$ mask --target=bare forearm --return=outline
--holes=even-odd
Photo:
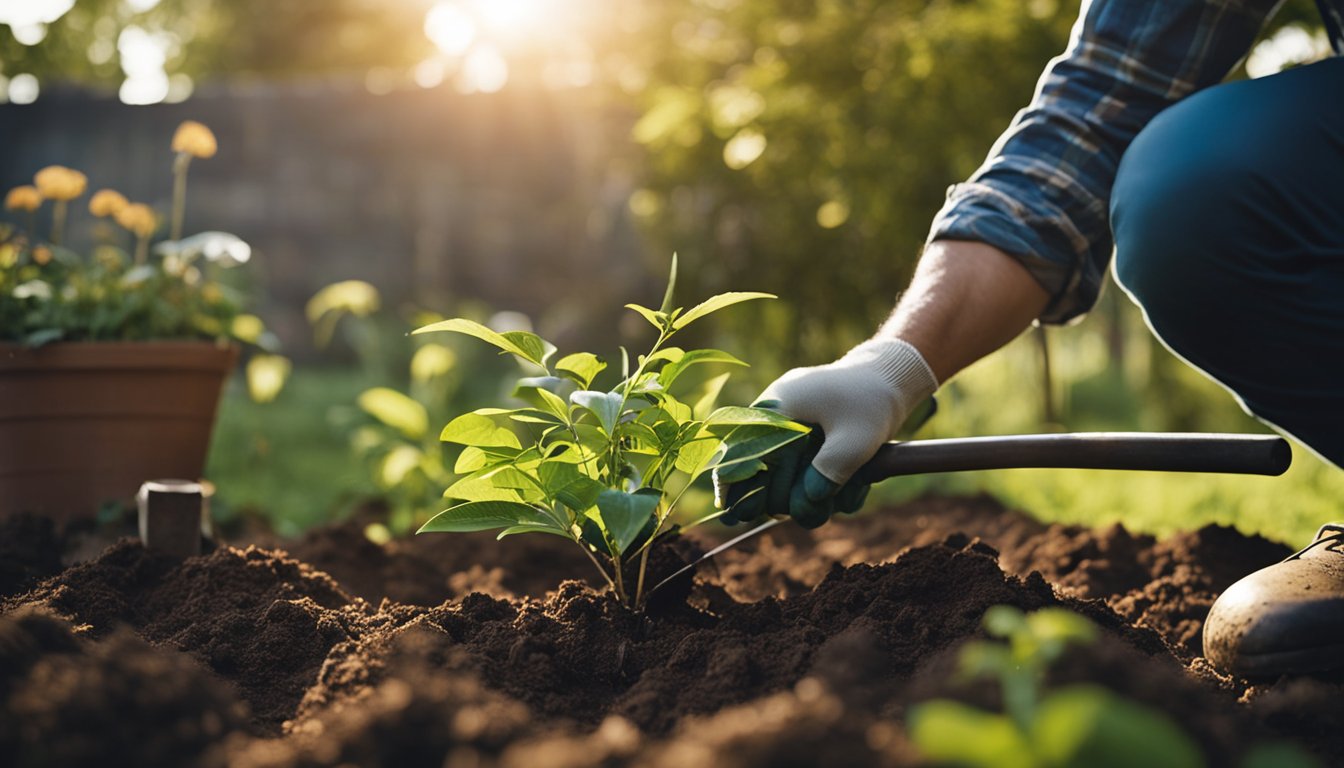
[[[940,382],[1012,340],[1044,311],[1050,296],[1016,259],[987,244],[965,241],[939,241],[930,245],[921,259],[912,282],[876,337],[904,339],[919,350]]]

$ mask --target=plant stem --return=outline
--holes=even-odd
[[[650,548],[646,545],[641,554],[635,597],[635,605],[637,609],[642,605],[643,601],[644,585]],[[654,536],[650,536],[650,542],[653,540]]]
[[[64,200],[56,200],[53,207],[52,228],[51,241],[53,245],[60,245],[61,243],[67,216],[67,209],[68,203]]]
[[[179,152],[174,162],[173,170],[174,174],[173,204],[170,240],[176,241],[181,239],[185,212],[185,201],[187,173],[191,158],[190,154],[183,152]]]
[[[632,375],[626,380],[625,385],[622,389],[622,397],[620,405],[617,411],[617,425],[619,425],[621,416],[624,412],[634,385],[641,377],[649,360],[670,337],[672,333],[670,325],[660,331],[658,338],[647,354],[642,356],[641,361]],[[618,472],[619,464],[619,440],[616,435],[611,434],[611,449],[609,455],[609,478],[614,480]],[[615,425],[612,431],[616,432]]]
[[[620,594],[618,587],[606,570],[592,553],[587,544],[578,539],[574,540],[593,563],[609,586]]]
[[[619,601],[624,605],[630,606],[627,598],[622,571],[622,563],[618,554],[612,558],[613,560],[615,584]]]
[[[140,265],[146,263],[147,259],[149,238],[146,236],[137,236],[137,242],[135,254],[135,264]]]

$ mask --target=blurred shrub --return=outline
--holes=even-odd
[[[648,149],[644,185],[630,205],[656,237],[673,244],[701,267],[685,276],[695,292],[713,292],[748,282],[784,297],[766,326],[753,325],[752,334],[786,360],[821,359],[871,333],[908,279],[931,219],[950,184],[969,175],[1013,115],[1028,100],[1045,61],[1063,49],[1077,4],[1052,0],[990,0],[978,3],[929,3],[922,0],[759,0],[670,4],[649,34],[657,38],[634,138]]]

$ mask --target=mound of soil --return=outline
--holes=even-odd
[[[17,755],[17,765],[81,764],[96,754],[88,745],[116,742],[101,761],[211,766],[442,765],[918,765],[902,724],[908,706],[937,696],[997,707],[995,686],[961,681],[953,673],[958,648],[980,634],[980,617],[989,606],[1067,607],[1103,628],[1100,642],[1072,650],[1051,672],[1053,683],[1093,682],[1167,714],[1202,747],[1211,765],[1231,764],[1252,745],[1276,739],[1296,740],[1332,763],[1344,757],[1343,686],[1326,680],[1285,680],[1258,686],[1216,675],[1200,656],[1200,627],[1214,596],[1238,577],[1287,555],[1283,546],[1214,526],[1160,541],[1115,527],[1100,530],[1041,524],[985,498],[928,499],[838,522],[810,534],[787,525],[715,559],[686,590],[641,617],[623,609],[586,582],[560,580],[592,569],[581,553],[554,537],[437,536],[373,545],[356,522],[324,528],[281,548],[226,547],[177,564],[125,540],[0,602],[0,754]],[[13,568],[31,583],[51,564]]]

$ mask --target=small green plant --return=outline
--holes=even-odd
[[[1129,767],[1190,768],[1206,765],[1202,753],[1189,736],[1164,715],[1122,697],[1099,685],[1071,685],[1044,692],[1042,688],[1046,672],[1070,645],[1093,642],[1098,629],[1086,619],[1065,609],[1050,608],[1026,614],[1014,607],[999,604],[986,611],[982,621],[987,632],[1002,642],[978,641],[965,644],[958,659],[962,676],[996,679],[1002,692],[1003,713],[988,711],[950,700],[936,699],[912,708],[908,717],[911,739],[927,759],[942,764],[989,768]],[[1242,768],[1276,765],[1282,768],[1311,768],[1318,763],[1290,744],[1257,745],[1241,761]]]
[[[655,327],[658,336],[647,353],[634,360],[622,349],[618,382],[606,389],[594,385],[608,367],[604,360],[589,352],[575,352],[552,362],[556,347],[535,334],[522,331],[497,332],[467,319],[451,319],[420,327],[415,334],[448,331],[478,338],[514,356],[539,375],[520,378],[514,393],[524,407],[478,409],[449,421],[439,438],[463,446],[453,470],[461,476],[443,495],[460,502],[430,519],[418,532],[463,532],[501,529],[500,538],[520,533],[545,533],[571,539],[588,554],[619,601],[635,610],[643,606],[649,547],[663,532],[677,530],[668,523],[692,480],[715,468],[759,466],[759,457],[806,434],[807,428],[766,409],[727,407],[709,411],[728,374],[710,378],[688,403],[673,394],[688,368],[702,364],[746,365],[731,354],[717,349],[684,350],[668,342],[694,321],[735,303],[774,296],[748,292],[719,294],[686,311],[672,306],[676,279],[676,256],[661,309],[626,305]],[[690,524],[699,524],[722,513],[712,513]]]

